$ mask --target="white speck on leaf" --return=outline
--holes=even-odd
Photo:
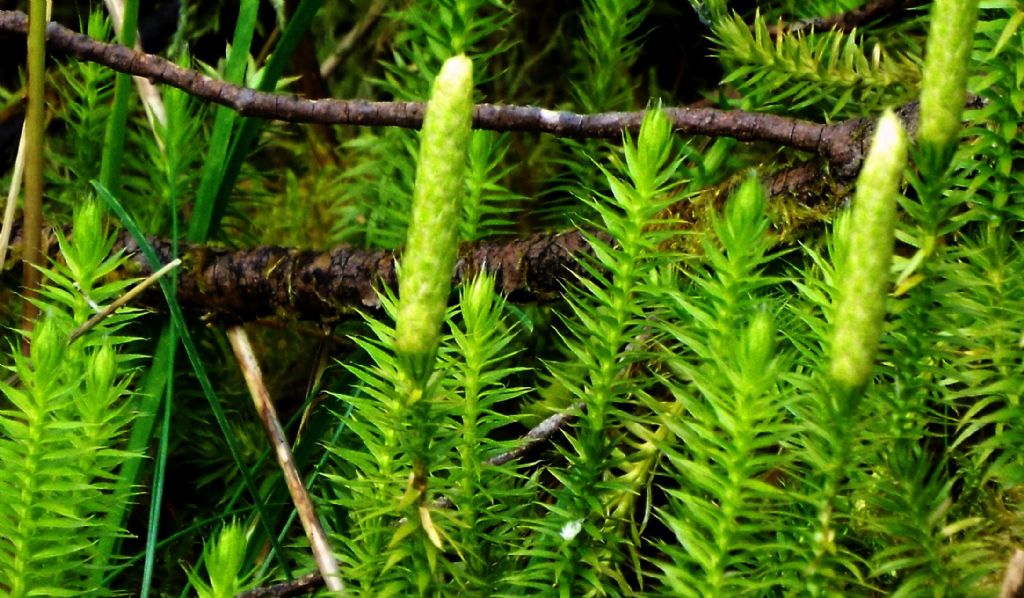
[[[561,530],[560,534],[563,539],[567,541],[571,541],[578,535],[582,528],[583,519],[578,519],[566,523]]]

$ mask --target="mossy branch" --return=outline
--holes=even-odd
[[[359,249],[343,246],[320,252],[273,246],[238,249],[179,243],[179,254],[184,264],[178,279],[178,300],[185,310],[199,314],[212,323],[228,325],[275,316],[303,320],[331,320],[361,310],[380,308],[378,290],[384,287],[397,289],[394,251]],[[452,282],[456,285],[485,270],[497,276],[497,290],[514,302],[546,302],[560,297],[566,282],[587,274],[577,260],[592,255],[592,248],[580,231],[538,234],[518,239],[492,240],[462,245]],[[122,233],[116,246],[126,250],[133,258],[117,276],[148,276],[152,271],[129,233]],[[162,264],[174,260],[173,244],[168,239],[150,238]],[[163,297],[157,292],[148,291],[140,296],[136,305],[163,310]],[[22,242],[21,229],[16,229],[12,251],[18,255]]]
[[[272,246],[238,249],[183,243],[178,245],[184,264],[179,277],[178,298],[184,308],[215,323],[227,325],[275,316],[304,320],[330,320],[359,309],[377,309],[380,305],[377,291],[384,286],[396,290],[395,251],[360,249],[342,246],[320,252]],[[593,253],[580,231],[542,233],[523,238],[486,240],[461,246],[452,283],[458,284],[484,269],[496,275],[497,290],[514,302],[549,301],[562,295],[565,283],[585,274],[577,259]],[[784,243],[820,225],[848,194],[847,184],[826,175],[821,164],[809,161],[764,178],[772,202],[778,207],[778,236]],[[705,226],[708,215],[716,212],[729,190],[723,189],[721,193],[713,190],[705,203],[688,200],[669,208],[672,217],[679,220],[681,229]],[[130,235],[122,232],[116,245],[134,256],[122,276],[149,276],[152,271]],[[176,256],[168,239],[150,238],[162,263],[170,263]],[[142,295],[136,304],[162,310],[164,304],[162,296],[155,292]],[[12,255],[20,256],[24,231],[16,226],[12,240]]]

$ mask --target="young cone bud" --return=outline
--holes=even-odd
[[[461,54],[446,61],[434,82],[422,129],[411,219],[399,275],[399,301],[396,329],[396,347],[399,353],[415,362],[429,361],[436,348],[450,290],[450,283],[457,255],[459,227],[467,150],[471,139],[472,99],[472,62]]]
[[[118,370],[117,357],[113,348],[109,342],[104,342],[98,351],[93,352],[90,356],[89,366],[86,374],[87,388],[90,393],[106,393],[114,386]]]
[[[34,370],[47,377],[60,370],[63,357],[66,339],[62,338],[51,317],[42,317],[32,331],[31,354]]]
[[[919,140],[929,167],[941,171],[947,166],[960,129],[966,94],[966,84],[976,22],[977,22],[979,0],[936,0],[932,9],[930,30],[927,42],[926,60],[923,75],[920,110]]]
[[[905,132],[894,113],[887,110],[880,119],[870,150],[858,179],[847,239],[847,257],[839,273],[830,372],[834,381],[845,391],[857,393],[869,382],[875,354],[882,330],[889,277],[888,273],[893,249],[896,205],[900,190],[901,174],[906,162],[907,144]]]

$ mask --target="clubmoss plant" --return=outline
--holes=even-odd
[[[632,87],[623,84],[629,79],[625,75],[635,62],[641,46],[630,39],[642,22],[652,3],[648,0],[586,0],[579,15],[583,36],[573,45],[580,84],[574,87],[574,98],[580,108],[589,113],[612,109],[626,109],[634,103]]]
[[[415,508],[413,517],[406,526],[421,530],[436,549],[442,548],[442,537],[432,521],[430,505],[425,503],[430,465],[430,446],[435,427],[430,409],[436,387],[430,380],[451,287],[451,281],[458,249],[465,160],[471,133],[473,74],[472,62],[461,54],[446,61],[434,82],[423,125],[409,233],[400,267],[395,346],[403,372],[402,382],[399,386],[408,427],[400,442],[412,457],[412,468],[402,506]],[[400,528],[392,543],[408,532]],[[434,551],[426,547],[428,558]]]
[[[407,376],[396,354],[393,329],[379,321],[371,323],[376,339],[356,339],[372,358],[371,366],[349,366],[360,382],[361,393],[345,397],[353,406],[351,417],[342,419],[358,437],[359,443],[331,448],[337,458],[330,478],[336,486],[335,503],[346,509],[346,524],[338,539],[351,590],[358,595],[400,595],[408,592],[431,593],[455,586],[483,594],[508,583],[507,578],[518,574],[515,533],[519,519],[528,516],[532,484],[525,484],[512,463],[490,464],[486,461],[514,447],[516,442],[494,440],[493,434],[514,421],[499,409],[524,394],[508,382],[521,370],[511,364],[510,338],[504,301],[494,292],[494,278],[484,275],[471,280],[461,292],[458,307],[448,315],[451,336],[442,336],[438,369],[433,382],[419,400],[430,405],[414,418],[408,409]],[[418,450],[426,450],[431,476],[426,498],[450,500],[456,511],[418,500],[409,505],[407,488],[417,455],[400,447],[410,446],[410,438],[423,438]],[[441,551],[423,527],[430,524],[446,550]],[[386,314],[393,316],[396,310],[390,298],[385,303]],[[423,509],[429,509],[429,520],[421,520]]]
[[[581,35],[569,36],[575,73],[574,84],[568,87],[573,108],[586,112],[636,109],[644,106],[634,95],[634,85],[625,85],[626,75],[633,66],[641,50],[637,37],[638,30],[653,3],[648,0],[588,1],[572,17],[580,22],[570,25],[581,29]],[[593,140],[558,139],[553,141],[558,152],[555,159],[548,161],[557,167],[550,181],[545,184],[548,196],[537,208],[553,226],[577,226],[580,218],[598,217],[575,200],[575,196],[585,196],[604,185],[603,174],[592,167],[592,157],[607,150],[607,144]],[[538,167],[548,169],[550,164],[542,163]]]
[[[419,568],[415,583],[421,593],[434,584],[437,554],[443,543],[442,531],[433,523],[431,506],[426,502],[428,482],[436,451],[432,445],[440,416],[434,408],[442,391],[439,377],[433,375],[458,247],[464,172],[471,131],[473,69],[471,61],[463,55],[448,59],[435,80],[421,135],[421,149],[408,238],[400,266],[398,303],[394,308],[396,323],[393,333],[385,324],[375,323],[380,347],[374,351],[378,368],[354,371],[374,389],[372,395],[378,398],[390,421],[370,421],[386,446],[403,450],[411,465],[403,497],[394,506],[406,519],[393,533],[387,549],[395,550],[382,570],[372,571],[374,576],[382,574],[405,555],[420,564],[429,559],[428,568]],[[386,484],[402,464],[386,460],[375,463],[377,483]],[[412,533],[424,539],[421,546],[395,551],[397,544]],[[380,531],[374,533],[373,553],[382,549]],[[362,520],[362,525],[375,526],[381,519],[377,516]],[[370,540],[369,533],[358,541]],[[362,400],[357,405],[368,407]],[[379,567],[370,562],[365,566]]]
[[[436,348],[451,286],[451,278],[458,249],[466,155],[470,140],[472,109],[473,63],[463,55],[447,60],[435,80],[422,131],[410,226],[401,265],[396,341],[397,350],[412,362],[420,362],[410,374],[418,377],[428,373]]]
[[[921,109],[918,140],[925,155],[925,164],[930,170],[923,173],[927,176],[937,176],[946,168],[952,156],[955,142],[962,127],[962,117],[966,95],[966,87],[979,7],[979,0],[937,0],[933,3],[920,101]]]
[[[849,225],[845,260],[839,272],[830,374],[841,393],[854,395],[862,391],[869,381],[886,311],[886,302],[894,237],[897,200],[907,156],[907,144],[905,131],[893,112],[887,110],[879,120],[871,146],[859,176]],[[845,413],[852,413],[852,404],[840,410]]]
[[[773,515],[785,510],[786,498],[779,489],[763,481],[782,474],[793,466],[793,456],[782,447],[795,440],[801,427],[786,414],[801,399],[787,398],[782,378],[789,361],[788,352],[779,347],[774,313],[779,309],[769,291],[784,281],[765,274],[764,268],[773,259],[764,192],[756,177],[749,177],[730,198],[721,217],[714,218],[715,237],[704,240],[710,266],[689,274],[692,283],[669,292],[671,317],[665,317],[662,355],[672,374],[663,380],[671,399],[647,401],[671,440],[661,440],[669,472],[662,483],[669,500],[655,511],[675,541],[660,541],[657,565],[663,587],[678,595],[697,596],[776,593],[798,586],[793,572],[774,565],[795,558],[794,548],[785,541],[800,522]]]
[[[131,340],[118,332],[134,315],[130,310],[113,315],[69,345],[68,335],[94,313],[92,305],[108,303],[123,291],[130,281],[103,282],[102,277],[123,266],[124,259],[111,253],[113,237],[104,232],[98,204],[86,201],[76,214],[73,242],[59,235],[59,243],[66,262],[42,271],[48,283],[42,288],[39,306],[43,317],[31,335],[31,352],[27,357],[11,346],[8,367],[16,376],[15,382],[0,382],[6,405],[0,413],[0,537],[0,585],[14,597],[37,595],[109,595],[109,589],[95,585],[94,571],[108,572],[116,556],[96,549],[102,540],[124,533],[115,522],[108,521],[107,515],[129,500],[132,489],[116,484],[117,473],[124,463],[139,457],[120,448],[133,415],[130,385],[131,359],[114,351]]]
[[[511,381],[526,370],[515,365],[514,337],[515,327],[508,320],[505,301],[495,290],[495,278],[485,274],[472,279],[461,291],[457,310],[448,321],[452,334],[442,358],[449,376],[451,398],[445,408],[447,417],[441,429],[456,435],[454,445],[458,455],[449,457],[453,466],[445,483],[445,494],[453,501],[456,510],[451,513],[438,513],[452,530],[453,542],[463,556],[466,568],[454,578],[471,593],[486,594],[503,585],[515,562],[513,555],[520,545],[514,540],[517,522],[529,514],[528,496],[535,485],[524,482],[513,464],[488,461],[517,446],[515,441],[501,441],[495,437],[502,429],[514,425],[516,419],[503,412],[530,389],[511,386]],[[436,444],[443,447],[450,443],[442,441]]]
[[[188,571],[188,576],[198,598],[231,598],[249,589],[254,585],[243,569],[246,551],[246,533],[242,525],[237,522],[232,522],[223,527],[217,534],[204,548],[206,579],[194,570]]]
[[[877,124],[874,138],[857,183],[852,211],[837,228],[838,240],[832,254],[837,263],[831,274],[830,343],[828,347],[828,382],[811,381],[810,388],[817,410],[807,418],[819,429],[808,435],[808,445],[817,447],[820,452],[812,462],[822,475],[821,488],[813,494],[817,509],[815,530],[805,583],[816,595],[835,583],[836,563],[846,556],[837,545],[836,503],[843,490],[843,479],[852,460],[850,452],[858,430],[852,426],[875,367],[876,353],[882,332],[890,283],[890,270],[894,239],[896,205],[907,157],[907,142],[902,126],[891,112],[886,112]]]
[[[591,234],[587,239],[595,251],[595,261],[584,263],[590,276],[579,280],[579,286],[570,296],[570,308],[578,320],[565,316],[569,331],[567,353],[576,358],[552,367],[552,374],[581,410],[579,427],[566,454],[566,466],[551,470],[562,486],[552,489],[556,501],[537,525],[545,530],[529,550],[534,562],[522,574],[524,584],[539,577],[557,580],[561,596],[576,595],[593,582],[588,575],[599,575],[601,586],[624,594],[629,586],[621,559],[625,542],[609,542],[616,534],[605,535],[606,528],[619,524],[603,516],[610,493],[623,491],[622,482],[606,475],[621,465],[619,426],[629,419],[625,410],[648,382],[636,371],[645,352],[644,339],[650,335],[647,305],[642,291],[645,281],[667,257],[658,247],[667,232],[652,230],[671,197],[670,185],[680,161],[673,156],[671,123],[658,106],[647,112],[635,142],[627,137],[624,148],[623,179],[602,168],[612,195],[594,197],[586,202],[601,218],[600,227],[618,241],[615,246]],[[589,572],[578,565],[587,562]]]
[[[888,49],[900,42],[899,35],[889,36],[870,45],[855,32],[823,31],[813,37],[782,31],[775,35],[769,33],[770,19],[757,13],[752,24],[739,14],[734,13],[715,20],[711,29],[719,57],[727,67],[724,81],[742,90],[742,102],[737,102],[739,107],[801,114],[832,119],[876,114],[883,107],[911,100],[921,79],[921,69],[915,60],[901,51]]]
[[[274,73],[301,76],[301,95],[422,102],[447,58],[464,52],[477,80],[459,99],[593,113],[644,107],[664,84],[715,105],[834,123],[855,116],[874,122],[886,107],[906,118],[923,87],[919,149],[911,148],[887,113],[856,188],[822,157],[771,142],[679,134],[657,108],[625,140],[574,140],[523,130],[470,132],[468,148],[419,153],[412,129],[258,122],[162,87],[169,123],[151,132],[130,85],[112,107],[113,71],[54,54],[48,75],[47,216],[57,242],[30,355],[13,350],[22,338],[8,333],[0,412],[0,595],[224,595],[252,584],[297,580],[315,568],[260,433],[240,410],[221,409],[217,399],[241,387],[218,321],[195,320],[179,304],[172,281],[143,318],[121,312],[70,344],[70,331],[129,285],[120,260],[94,206],[76,207],[96,176],[118,174],[114,193],[98,185],[136,246],[156,236],[172,244],[192,230],[180,295],[206,258],[250,245],[400,247],[407,238],[399,293],[375,280],[381,303],[311,325],[282,317],[249,325],[296,457],[352,596],[995,595],[1009,554],[1023,544],[1024,428],[1022,181],[1024,11],[1018,2],[936,2],[933,15],[907,3],[824,0],[587,1],[573,14],[539,2],[408,0],[397,11],[381,0],[241,4],[186,0],[178,17],[187,24],[215,12],[240,18],[202,28],[216,43],[186,26],[170,52],[145,35],[146,46],[188,68],[206,61],[225,79],[274,86]],[[486,243],[487,264],[466,260],[462,288],[449,288],[452,252],[460,240]],[[662,46],[668,19],[695,37],[717,65]],[[545,270],[546,257],[567,248],[583,256],[571,269]],[[414,209],[418,152],[421,182],[446,191]],[[556,294],[522,287],[526,277],[546,276]],[[12,84],[2,116],[16,115],[22,93]],[[109,38],[104,15],[87,20],[93,37]],[[532,254],[502,251],[505,243],[530,238]],[[865,6],[887,11],[858,23]],[[720,84],[689,88],[722,72]],[[68,3],[55,19],[74,23]],[[9,332],[21,314],[5,309]],[[217,248],[194,248],[215,234]]]

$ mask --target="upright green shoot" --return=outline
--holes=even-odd
[[[538,545],[527,550],[535,562],[521,574],[525,585],[541,578],[556,580],[562,596],[577,595],[594,585],[606,593],[627,592],[628,585],[618,557],[624,546],[607,541],[618,536],[603,531],[613,523],[604,518],[604,502],[611,493],[621,490],[621,482],[606,480],[606,473],[620,466],[618,430],[630,418],[624,408],[637,397],[647,383],[637,371],[645,352],[643,339],[650,337],[650,306],[644,300],[642,289],[651,274],[667,257],[658,247],[667,232],[651,230],[671,198],[670,182],[679,163],[672,155],[672,128],[667,116],[657,107],[647,113],[635,143],[627,137],[622,179],[602,168],[612,195],[585,200],[600,218],[599,226],[615,240],[611,243],[593,234],[586,234],[596,258],[583,264],[590,277],[580,279],[569,300],[573,318],[567,315],[567,354],[574,358],[551,369],[556,381],[570,393],[573,401],[581,403],[580,423],[567,455],[568,465],[552,470],[562,486],[553,490],[557,500],[538,524],[543,530]]]
[[[827,560],[837,550],[833,511],[849,462],[858,406],[872,378],[876,353],[882,334],[890,281],[889,273],[894,240],[896,207],[907,157],[906,135],[896,116],[890,110],[879,120],[874,138],[857,183],[852,213],[841,232],[842,260],[836,267],[832,299],[834,308],[828,370],[824,402],[819,406],[822,430],[829,446],[821,448],[826,460],[821,465],[825,478],[818,499],[818,530],[815,535],[814,556],[806,572],[809,577],[808,585],[821,591],[820,577],[833,575]]]
[[[925,177],[938,177],[949,163],[962,125],[961,121],[966,97],[966,87],[980,0],[937,0],[933,3],[921,96],[921,116],[919,139],[924,156],[921,166]]]
[[[422,529],[434,547],[441,549],[441,538],[431,519],[429,506],[425,503],[428,481],[434,417],[430,412],[437,383],[431,379],[458,249],[464,173],[471,132],[473,76],[472,62],[463,54],[446,61],[434,83],[423,126],[408,239],[400,263],[398,308],[396,320],[395,347],[402,376],[399,391],[402,395],[404,415],[411,425],[402,437],[404,448],[412,457],[412,471],[402,504],[406,507],[414,506],[413,525]],[[406,533],[400,528],[395,538]]]
[[[10,367],[17,376],[16,384],[0,383],[7,405],[0,415],[0,538],[0,584],[14,597],[37,595],[62,596],[109,595],[110,589],[96,582],[113,564],[115,555],[99,549],[109,539],[123,534],[118,522],[109,519],[109,514],[131,498],[132,489],[115,483],[123,464],[137,460],[140,455],[120,448],[133,415],[129,389],[132,358],[115,352],[132,339],[120,331],[136,314],[126,310],[113,315],[69,345],[68,334],[92,315],[91,302],[107,303],[122,293],[131,281],[103,282],[103,278],[123,265],[124,258],[112,254],[113,238],[102,229],[100,207],[88,201],[76,213],[73,242],[60,235],[58,239],[67,263],[43,271],[49,283],[42,288],[40,304],[44,309],[39,325],[31,333],[31,353],[26,356],[12,350]]]
[[[775,564],[793,559],[793,549],[787,541],[804,521],[788,521],[782,515],[789,499],[782,490],[762,481],[791,467],[792,457],[785,448],[801,430],[787,414],[795,399],[782,388],[782,378],[789,356],[778,344],[774,313],[779,310],[767,291],[781,281],[762,272],[773,257],[764,193],[757,178],[751,177],[730,198],[721,217],[713,218],[714,236],[703,243],[711,267],[688,275],[694,284],[666,292],[670,308],[663,325],[666,340],[662,355],[673,376],[663,381],[674,400],[648,402],[675,441],[648,436],[670,461],[673,474],[662,482],[670,500],[657,512],[676,540],[658,543],[666,558],[658,561],[664,584],[679,596],[715,596],[792,592],[799,585],[793,570]]]
[[[224,526],[215,537],[204,546],[205,567],[207,574],[205,579],[195,570],[188,570],[188,577],[199,598],[231,598],[249,589],[253,586],[249,577],[243,570],[246,548],[246,534],[242,525],[236,522],[231,522]]]

